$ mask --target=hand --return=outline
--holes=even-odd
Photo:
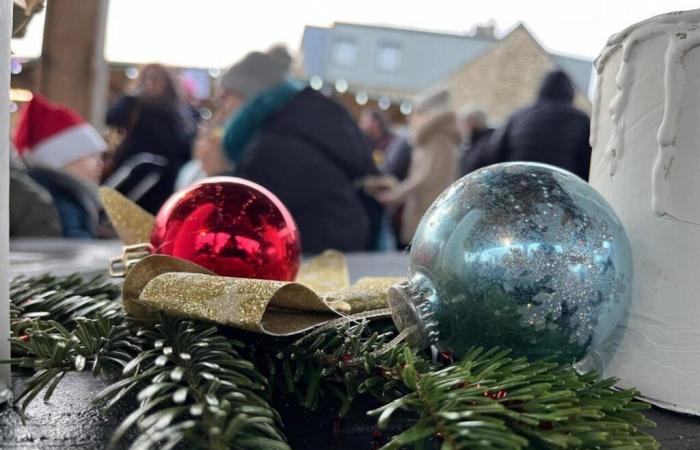
[[[391,205],[395,203],[395,198],[392,191],[390,190],[383,190],[385,191],[377,192],[374,196],[374,198],[380,203],[384,205]]]
[[[379,176],[369,176],[364,178],[361,182],[362,188],[370,195],[375,196],[381,192],[389,190],[394,188],[398,184],[398,180],[394,177],[390,175],[383,175]]]
[[[221,146],[222,137],[218,134],[214,133],[207,133],[198,137],[195,143],[195,148],[194,155],[195,159],[199,160],[205,173],[209,176],[214,176],[226,173],[232,171],[232,165],[226,157]]]

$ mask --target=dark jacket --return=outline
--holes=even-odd
[[[399,180],[403,180],[407,177],[410,165],[412,148],[408,138],[397,134],[386,149],[385,164],[383,171],[394,176]]]
[[[101,205],[97,193],[97,188],[68,174],[49,168],[35,166],[29,168],[29,174],[51,194],[61,222],[63,237],[91,239],[96,237]]]
[[[473,130],[468,138],[464,139],[461,148],[460,175],[463,176],[489,164],[494,159],[489,153],[489,141],[494,129],[490,128],[482,128],[484,129]]]
[[[136,202],[142,207],[153,214],[157,213],[161,206],[173,192],[174,184],[180,169],[191,157],[191,149],[196,130],[190,113],[185,108],[175,109],[144,101],[134,96],[124,96],[109,108],[106,121],[108,125],[125,131],[125,137],[115,153],[113,164],[114,170],[131,158],[140,153],[150,153],[166,157],[168,163],[163,175],[157,184]],[[119,187],[120,191],[125,192],[145,174],[134,174],[134,179]]]
[[[361,178],[377,172],[361,132],[346,110],[341,105],[308,88],[298,93],[279,110],[271,115],[245,150],[245,156],[236,174],[262,185],[278,196],[291,212],[301,232],[304,253],[318,253],[330,248],[345,251],[360,251],[370,249],[376,218],[376,210],[371,214],[371,209],[377,207],[355,187]]]
[[[531,161],[549,164],[563,168],[587,180],[590,166],[591,147],[589,143],[590,121],[586,114],[572,106],[574,94],[573,86],[567,75],[559,70],[548,74],[543,81],[536,103],[513,114],[504,128],[495,133],[491,142],[494,160],[491,162],[522,161]]]
[[[50,193],[30,177],[24,164],[11,151],[10,160],[10,217],[9,232],[11,238],[20,237],[61,237],[61,223]]]

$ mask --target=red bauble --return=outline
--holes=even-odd
[[[224,276],[290,281],[295,278],[300,264],[301,244],[297,227],[289,211],[277,197],[264,188],[250,181],[232,177],[218,177],[207,179],[173,195],[159,211],[151,238],[155,253],[164,254],[191,261]]]

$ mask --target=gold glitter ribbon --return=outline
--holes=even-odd
[[[330,250],[303,264],[294,282],[247,279],[219,276],[197,264],[176,258],[162,255],[147,256],[136,263],[138,258],[123,263],[127,274],[123,287],[123,304],[127,313],[135,319],[150,319],[156,311],[179,317],[209,321],[250,331],[280,336],[298,333],[346,315],[386,316],[388,288],[402,279],[378,276],[363,278],[351,286],[345,256],[337,251]],[[102,186],[100,193],[104,206],[117,233],[126,246],[149,242],[155,220],[153,216],[113,189]]]
[[[388,287],[397,282],[397,278],[365,278],[350,287],[345,276],[347,269],[341,254],[337,252],[327,252],[302,267],[299,280],[321,279],[324,272],[335,283],[325,282],[316,284],[329,291],[319,292],[299,282],[286,282],[238,278],[218,276],[194,263],[163,255],[148,256],[135,265],[126,277],[123,288],[124,308],[130,316],[139,319],[148,319],[158,310],[169,315],[212,322],[254,332],[277,336],[284,336],[302,332],[350,314],[377,312],[376,316],[386,316],[386,294]]]
[[[150,237],[155,224],[155,218],[149,213],[114,189],[102,186],[99,190],[99,194],[106,212],[119,237],[125,245],[129,245],[140,244],[150,242]]]
[[[308,287],[317,292],[326,292],[346,288],[350,285],[350,280],[345,257],[341,252],[330,250],[315,258],[314,258],[302,265],[299,272],[296,277],[295,281]]]

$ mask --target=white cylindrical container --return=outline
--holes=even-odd
[[[700,415],[700,29],[700,10],[661,15],[632,26],[611,38],[596,63],[599,78],[594,103],[591,131],[592,156],[590,182],[611,204],[623,222],[631,242],[634,262],[634,284],[632,304],[625,323],[616,332],[613,340],[597,354],[606,366],[607,375],[619,377],[623,387],[637,387],[647,400],[666,408]]]
[[[12,25],[12,0],[0,0],[0,360],[10,358],[10,346],[9,341],[10,335],[9,304],[9,231],[9,100],[10,78],[10,44]],[[0,365],[0,404],[10,399],[10,365]]]

